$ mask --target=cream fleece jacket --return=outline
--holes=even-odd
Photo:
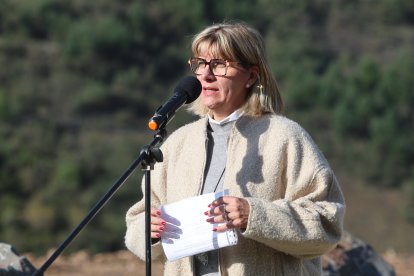
[[[331,168],[307,132],[296,123],[280,115],[267,115],[259,118],[243,116],[237,120],[229,137],[224,187],[230,191],[230,195],[245,198],[250,203],[250,213],[246,230],[239,234],[238,245],[219,249],[221,275],[318,275],[322,273],[319,257],[335,246],[342,234],[345,205],[342,193]],[[158,206],[198,195],[202,184],[206,159],[207,135],[207,118],[203,118],[180,128],[172,134],[161,147],[164,155],[164,162],[156,164],[152,177],[151,198],[153,206]],[[130,207],[126,216],[127,230],[125,238],[126,247],[144,261],[145,259],[145,243],[144,200]],[[193,265],[191,256],[172,262],[166,261],[161,244],[155,243],[152,249],[152,257],[161,259],[164,264],[164,275],[193,275]]]

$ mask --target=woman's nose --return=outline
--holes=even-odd
[[[207,80],[211,80],[215,78],[215,76],[212,71],[210,67],[211,66],[205,66],[205,67],[201,72],[199,75],[202,79]]]

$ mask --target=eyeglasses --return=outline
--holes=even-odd
[[[209,66],[210,71],[216,76],[225,76],[227,72],[227,68],[233,63],[240,64],[246,66],[247,66],[240,62],[236,61],[229,61],[221,59],[211,59],[208,63],[205,59],[192,57],[188,61],[190,68],[193,73],[197,75],[201,75],[204,69],[208,66]]]

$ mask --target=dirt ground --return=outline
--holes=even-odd
[[[145,262],[141,261],[131,253],[128,251],[122,251],[111,253],[100,254],[94,255],[90,255],[84,251],[79,251],[79,252],[66,256],[60,256],[47,270],[44,274],[44,276],[114,276],[135,276],[146,275],[146,267]],[[35,258],[29,254],[25,255],[36,268],[40,268],[46,259],[44,258]],[[156,261],[151,266],[153,276],[162,276],[162,265]]]
[[[98,276],[133,276],[146,275],[146,268],[145,263],[141,261],[128,251],[122,251],[111,253],[100,254],[94,255],[90,255],[83,251],[66,256],[60,256],[46,271],[45,276]],[[382,254],[383,258],[393,266],[398,276],[408,276],[413,275],[414,269],[414,255],[409,256],[390,251]],[[152,273],[153,276],[162,276],[162,265],[157,262],[151,265]],[[38,269],[44,262],[46,258],[35,258],[29,254],[26,256]]]

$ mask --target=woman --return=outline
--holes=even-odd
[[[160,215],[159,206],[201,194],[228,189],[230,194],[212,202],[206,210],[209,223],[223,223],[212,231],[223,231],[235,227],[239,234],[239,241],[237,245],[165,263],[165,275],[321,275],[321,269],[319,257],[334,246],[341,236],[345,205],[341,190],[329,165],[308,134],[296,123],[280,115],[282,102],[275,80],[265,58],[264,43],[259,33],[244,23],[219,24],[208,27],[194,38],[192,46],[193,57],[189,59],[190,68],[202,85],[201,95],[190,109],[202,118],[183,127],[173,133],[162,146],[165,161],[155,166],[152,188],[151,236],[154,240],[152,255],[165,261],[159,239],[164,230],[165,221]],[[127,214],[126,246],[145,261],[144,204],[142,200],[131,207]]]

